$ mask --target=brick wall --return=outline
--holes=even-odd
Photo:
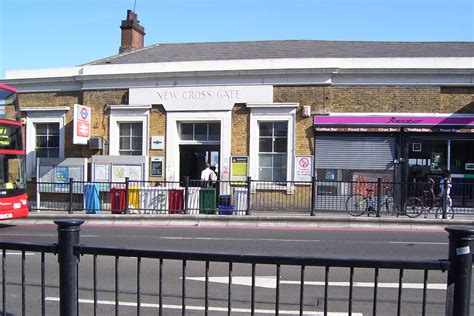
[[[72,124],[73,116],[73,110],[74,104],[81,104],[82,100],[82,96],[80,92],[55,92],[33,93],[23,93],[19,95],[19,100],[21,108],[36,107],[65,106],[69,106],[70,110],[66,112],[65,121],[65,140],[66,138],[65,149],[66,155],[67,157],[69,152],[78,151],[78,146],[72,145],[72,141],[66,141],[68,140],[72,140],[73,134],[73,128]]]
[[[301,105],[297,112],[296,123],[296,155],[308,155],[313,153],[313,140],[312,117],[304,118],[300,115],[302,106],[310,105],[312,113],[345,112],[389,112],[474,113],[474,87],[451,87],[387,86],[279,86],[274,88],[274,102],[297,102]],[[115,104],[128,104],[128,89],[119,90],[99,90],[79,92],[62,92],[24,93],[20,95],[20,101],[23,108],[45,106],[68,106],[72,109],[66,114],[66,157],[73,157],[90,156],[101,152],[89,150],[87,146],[81,145],[72,145],[71,141],[73,129],[72,125],[73,105],[77,103],[92,107],[92,135],[104,137],[108,142],[109,128],[109,112],[106,105]],[[249,155],[249,130],[250,112],[244,104],[236,104],[232,110],[232,134],[231,155]],[[150,115],[150,135],[166,135],[166,112],[162,106],[153,106]],[[165,150],[150,151],[150,156],[165,156]]]
[[[440,97],[440,108],[442,112],[453,113],[474,113],[474,87],[442,87]]]
[[[250,110],[243,104],[236,104],[232,110],[232,134],[231,155],[249,155],[249,142],[250,120]]]
[[[83,105],[91,107],[92,118],[91,123],[91,136],[100,136],[107,140],[107,145],[109,141],[109,120],[110,110],[106,109],[108,105],[128,104],[128,92],[127,88],[122,90],[99,90],[83,91]],[[67,152],[67,156],[74,157],[81,155],[87,157],[100,154],[100,150],[89,150],[88,146],[80,145],[73,146],[70,149],[66,148]],[[108,153],[108,149],[106,144],[106,149],[105,153]],[[71,125],[71,133],[72,131],[72,123]]]
[[[164,136],[165,141],[166,143],[166,111],[162,105],[153,105],[150,111],[150,126],[149,130],[150,136]],[[165,169],[166,161],[166,149],[160,150],[153,150],[149,149],[149,156],[155,157],[158,156],[163,156],[163,177],[149,177],[150,181],[155,181],[164,180],[166,168]]]

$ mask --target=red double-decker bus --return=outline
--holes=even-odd
[[[26,191],[25,166],[25,152],[22,137],[22,129],[21,116],[17,94],[15,89],[6,85],[0,84],[0,220],[4,220],[28,216],[28,203]]]

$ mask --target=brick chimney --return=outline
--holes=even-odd
[[[130,51],[143,48],[144,46],[144,37],[145,33],[144,31],[144,27],[140,25],[137,19],[137,14],[131,10],[127,10],[127,19],[122,21],[122,23],[120,27],[122,31],[121,34],[121,45],[119,49],[119,54]]]

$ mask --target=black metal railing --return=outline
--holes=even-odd
[[[103,301],[98,299],[99,295],[113,294],[113,308],[118,316],[121,306],[120,297],[135,297],[135,302],[126,306],[136,306],[136,314],[140,315],[144,307],[156,306],[160,315],[164,315],[169,307],[167,300],[179,301],[182,314],[186,314],[190,301],[204,301],[203,311],[206,316],[215,310],[210,307],[210,302],[219,299],[220,310],[226,310],[229,315],[235,309],[242,311],[243,297],[235,298],[234,291],[237,292],[233,279],[238,266],[249,266],[251,283],[248,314],[256,314],[258,302],[256,288],[257,269],[262,266],[274,267],[275,274],[275,289],[271,302],[267,292],[264,296],[266,305],[273,305],[274,314],[278,315],[284,306],[296,307],[293,311],[303,315],[312,306],[304,301],[308,299],[308,287],[312,279],[307,276],[312,268],[323,268],[322,285],[324,289],[322,310],[326,315],[330,307],[336,301],[346,300],[348,314],[358,311],[361,307],[354,294],[355,278],[355,271],[369,269],[373,269],[372,293],[370,302],[363,298],[364,306],[370,306],[370,313],[376,316],[384,299],[380,293],[379,282],[387,280],[387,276],[381,277],[381,272],[394,271],[398,285],[396,299],[396,314],[401,315],[408,296],[403,294],[405,287],[404,276],[418,270],[422,275],[423,284],[420,297],[411,293],[409,301],[411,313],[423,315],[430,314],[428,300],[428,280],[431,273],[448,271],[444,303],[446,315],[469,315],[472,271],[472,249],[474,237],[474,228],[447,228],[449,235],[449,258],[430,260],[374,260],[366,258],[353,259],[277,256],[217,253],[204,253],[158,250],[112,248],[88,246],[80,243],[80,225],[84,222],[79,220],[58,220],[58,244],[42,245],[0,242],[0,247],[3,251],[2,260],[2,300],[3,316],[14,312],[20,306],[22,315],[37,302],[31,291],[27,294],[27,286],[32,287],[26,280],[26,252],[41,252],[41,293],[40,298],[42,315],[54,313],[45,309],[45,253],[57,254],[59,267],[59,307],[60,315],[79,315],[80,298],[85,290],[92,289],[92,298],[93,310],[88,310],[84,313],[98,315],[98,305]],[[9,304],[9,300],[16,296],[15,290],[16,286],[9,274],[19,267],[7,265],[6,250],[21,250],[21,280],[20,284],[21,300],[20,304]],[[212,271],[210,263],[223,265],[227,272],[228,289],[224,299],[221,291],[211,293],[209,282]],[[292,302],[284,294],[295,294],[284,290],[282,278],[284,268],[293,269],[300,277],[296,302]],[[112,262],[106,261],[107,266],[113,265],[113,289],[109,290],[98,282],[98,258],[111,258]],[[196,291],[189,284],[187,268],[196,263],[204,263],[204,295],[201,290]],[[335,297],[331,297],[331,270],[339,281],[341,277],[341,269],[347,269],[349,291],[342,299],[339,294]],[[169,274],[176,275],[176,267],[180,267],[181,293],[173,293],[166,296],[164,289],[177,280],[164,278]],[[120,269],[121,261],[132,258],[136,261],[136,272],[128,270],[123,274]],[[158,285],[153,281],[156,292],[143,292],[144,280],[153,279],[153,274],[158,276]],[[124,287],[121,278],[129,279],[135,273],[136,288]],[[165,271],[165,262],[172,262],[172,269]],[[145,296],[156,303],[144,303],[141,297]],[[87,263],[92,255],[92,270],[88,267],[83,268]],[[79,271],[92,271],[92,275],[84,273],[79,277]],[[100,278],[101,282],[111,282],[108,278]],[[58,271],[56,267],[48,267],[50,271]],[[239,276],[244,272],[249,270],[239,269]],[[145,259],[150,261],[146,266]],[[439,305],[435,311],[439,312]],[[178,266],[175,261],[181,262]]]
[[[438,183],[383,182],[381,178],[373,182],[351,181],[316,181],[316,177],[306,182],[253,180],[249,177],[246,181],[217,181],[213,183],[187,179],[180,182],[164,181],[154,182],[125,180],[125,182],[84,182],[71,180],[67,183],[55,183],[37,182],[29,183],[28,187],[31,210],[56,210],[73,212],[82,211],[89,213],[109,212],[113,214],[202,214],[249,215],[253,212],[275,212],[281,214],[314,214],[328,212],[347,212],[347,200],[353,195],[370,196],[376,216],[388,215],[388,204],[395,206],[398,211],[397,215],[403,215],[407,200],[411,197],[424,198],[429,191],[436,198],[441,197],[440,187]],[[474,215],[474,183],[453,183],[449,196],[455,213],[459,215]]]

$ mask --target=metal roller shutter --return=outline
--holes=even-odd
[[[365,170],[393,170],[394,166],[393,162],[396,157],[396,137],[390,137],[354,136],[315,136],[315,165],[316,169],[342,169]]]

